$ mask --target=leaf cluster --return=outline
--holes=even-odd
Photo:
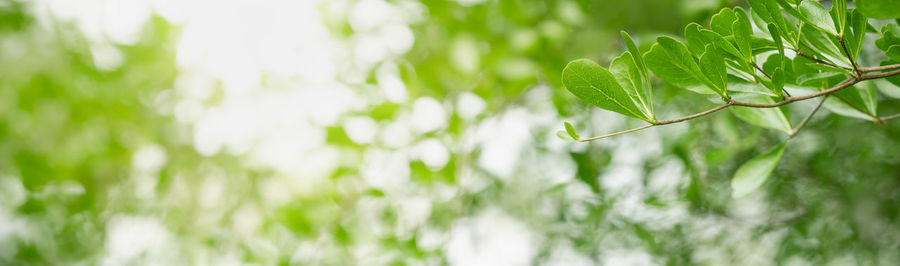
[[[565,131],[558,134],[561,138],[585,142],[631,132],[655,126],[681,122],[726,109],[749,124],[783,132],[784,141],[745,163],[737,170],[732,183],[735,198],[744,195],[761,186],[774,169],[785,149],[786,142],[799,131],[822,106],[837,114],[883,123],[899,116],[878,117],[878,94],[872,80],[887,78],[894,85],[900,86],[900,63],[900,29],[895,21],[877,29],[870,23],[870,18],[898,18],[900,13],[891,0],[855,1],[858,8],[849,9],[845,0],[834,1],[830,9],[813,0],[749,0],[749,10],[740,7],[724,8],[714,15],[706,26],[695,23],[687,24],[681,37],[660,36],[642,52],[625,31],[621,33],[627,50],[604,67],[588,59],[572,60],[562,72],[562,82],[570,92],[582,100],[600,108],[645,121],[650,125],[591,138],[581,138],[575,131],[575,127],[566,122]],[[654,106],[651,74],[671,86],[711,96],[722,104],[701,113],[669,120],[658,120]],[[820,97],[819,105],[794,127],[782,106],[795,102]],[[861,51],[866,44],[866,34],[879,36],[873,43],[881,53],[864,58],[882,58],[880,66],[860,66]]]

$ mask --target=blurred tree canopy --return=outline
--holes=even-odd
[[[97,43],[69,21],[42,14],[43,2],[0,1],[0,265],[123,264],[205,265],[209,264],[312,265],[724,265],[894,265],[900,258],[900,123],[875,124],[822,110],[788,146],[779,165],[760,190],[738,200],[731,197],[730,180],[738,165],[780,141],[778,132],[744,124],[727,111],[681,124],[647,130],[595,143],[566,143],[553,136],[563,120],[575,122],[580,131],[600,134],[639,125],[638,121],[592,107],[562,88],[561,73],[568,61],[587,57],[605,66],[625,47],[618,32],[627,29],[644,51],[657,35],[680,36],[683,26],[691,22],[708,25],[710,16],[723,7],[748,6],[743,2],[719,0],[690,1],[534,1],[530,0],[386,1],[376,0],[315,2],[330,35],[349,44],[368,33],[354,23],[356,7],[382,7],[414,14],[406,24],[415,40],[408,51],[365,67],[351,65],[363,74],[359,80],[341,71],[337,79],[363,102],[361,107],[341,113],[333,122],[310,125],[320,133],[325,152],[311,154],[296,150],[288,164],[317,159],[331,166],[320,181],[304,170],[289,172],[249,159],[255,151],[199,153],[195,132],[202,126],[180,118],[182,95],[172,87],[186,70],[178,67],[179,35],[186,34],[179,24],[154,14],[133,44]],[[691,114],[705,109],[695,103],[707,99],[656,80],[654,90],[657,103],[670,114]],[[884,113],[900,112],[897,87],[877,82]],[[229,88],[219,79],[203,105],[213,109],[227,104]],[[381,88],[393,87],[391,72],[396,74],[405,97],[382,95]],[[800,120],[814,103],[785,109],[790,119]],[[269,72],[260,82],[272,86],[292,80]],[[223,131],[243,132],[235,113]],[[315,138],[297,135],[300,143],[313,143]],[[445,114],[425,117],[421,126],[416,117],[425,113]],[[297,89],[287,86],[268,90],[278,92]]]

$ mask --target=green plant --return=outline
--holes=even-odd
[[[707,28],[693,22],[684,28],[683,42],[667,36],[661,36],[645,51],[641,51],[629,35],[623,30],[622,34],[628,51],[615,58],[606,69],[588,59],[572,60],[562,72],[562,80],[567,89],[577,97],[598,107],[648,122],[645,126],[589,138],[581,138],[570,123],[565,122],[565,131],[558,132],[558,137],[583,142],[615,136],[657,126],[682,122],[730,108],[736,116],[753,125],[780,131],[785,134],[784,141],[740,166],[732,179],[733,197],[740,197],[759,187],[771,173],[780,159],[786,144],[823,105],[837,114],[871,120],[876,123],[883,123],[900,115],[877,116],[878,97],[872,80],[886,79],[895,85],[900,85],[900,43],[900,28],[894,20],[878,30],[869,23],[869,18],[900,18],[900,13],[893,0],[856,1],[857,9],[848,9],[846,1],[834,1],[830,11],[814,0],[749,0],[750,12],[740,7],[724,8],[711,18]],[[698,93],[712,95],[714,101],[722,101],[719,105],[702,112],[678,118],[663,120],[657,119],[653,102],[650,73],[671,85]],[[793,127],[781,106],[814,98],[822,98],[816,107]],[[874,42],[866,42],[866,33],[880,36],[873,44],[885,54],[871,56],[884,58],[879,66],[860,66],[860,54],[864,46],[871,46]]]

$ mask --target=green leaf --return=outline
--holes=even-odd
[[[688,88],[693,86],[704,85],[718,94],[723,97],[727,97],[726,91],[721,90],[705,77],[699,66],[684,44],[666,36],[662,36],[657,39],[658,43],[653,45],[650,51],[644,55],[644,59],[648,67],[655,75],[668,82],[679,87]]]
[[[650,114],[652,115],[647,117],[653,117],[649,104],[650,104],[644,91],[643,82],[640,71],[636,65],[630,52],[625,52],[610,63],[609,70],[631,99],[633,99],[641,108],[643,114]]]
[[[862,99],[865,106],[869,113],[876,117],[877,117],[877,107],[878,102],[877,89],[871,79],[856,84],[859,94]]]
[[[900,76],[891,76],[884,79],[893,84],[897,86],[900,86]],[[882,61],[880,65],[885,66],[883,65],[887,65],[900,64],[900,61],[888,60],[884,60],[886,61]]]
[[[777,48],[779,54],[783,56],[784,56],[784,45],[781,37],[780,30],[773,24],[768,24],[767,27]]]
[[[796,18],[800,18],[803,16],[802,15],[797,8],[797,7],[789,3],[784,0],[776,0],[776,1],[785,11],[791,15]]]
[[[900,45],[893,45],[889,47],[885,53],[891,60],[900,61]]]
[[[847,19],[847,11],[846,0],[833,0],[832,2],[833,4],[831,9],[829,12],[835,24],[836,29],[839,35],[843,36],[846,23]]]
[[[624,31],[620,32],[625,41],[627,48],[631,54],[637,66],[640,70],[645,81],[649,81],[649,76],[647,68],[642,58],[642,54],[629,34]],[[650,86],[649,82],[647,85]]]
[[[774,97],[778,96],[770,91],[769,89],[759,86],[759,84],[750,82],[746,80],[741,79],[732,75],[728,75],[728,89],[733,98],[739,99],[743,99],[749,97],[755,97],[759,96]]]
[[[777,95],[782,96],[785,83],[786,83],[786,75],[784,69],[780,68],[778,68],[773,72],[772,77],[772,86],[771,88]]]
[[[775,0],[750,0],[749,3],[751,7],[751,11],[756,14],[764,21],[775,26],[781,33],[786,35],[786,37],[796,34],[797,28],[789,27],[781,12],[781,9]],[[761,29],[765,25],[759,25]],[[773,31],[769,28],[770,33]],[[792,39],[788,37],[787,39]]]
[[[782,89],[784,84],[796,84],[797,76],[793,69],[793,63],[790,59],[783,55],[779,54],[770,54],[767,58],[762,67],[767,73],[773,73],[780,72],[780,75],[773,74],[773,83],[780,83]]]
[[[565,123],[564,121],[565,131],[568,135],[570,137],[574,140],[576,140],[580,139],[580,137],[576,132],[572,124],[566,121]]]
[[[715,46],[717,48],[725,52],[730,55],[734,56],[735,59],[740,59],[742,56],[735,46],[728,41],[720,34],[706,29],[701,29],[700,32],[705,36],[707,40],[711,41]]]
[[[688,47],[692,54],[702,54],[705,50],[707,45],[712,43],[708,38],[701,33],[702,28],[699,24],[695,23],[690,23],[685,27],[684,32],[684,36]]]
[[[855,108],[871,116],[877,116],[877,92],[873,85],[870,81],[862,81],[851,87],[843,89],[834,93],[833,95]]]
[[[777,68],[781,68],[786,72],[785,74],[794,75],[793,66],[793,61],[785,56],[777,53],[774,53],[769,55],[766,59],[766,61],[762,64],[762,68],[768,73],[773,73]]]
[[[900,18],[900,0],[856,0],[854,2],[856,7],[868,17],[879,19],[883,19]]]
[[[653,104],[652,91],[652,87],[648,70],[643,60],[641,51],[637,47],[635,43],[629,34],[624,31],[620,32],[624,40],[632,58],[640,72],[643,86],[645,87],[638,89],[644,92],[645,97],[649,106],[649,113],[651,116],[651,118],[655,120],[655,113]]]
[[[863,112],[852,106],[845,101],[837,97],[829,97],[823,106],[830,111],[834,113],[842,116],[855,118],[872,121],[873,119],[871,116]]]
[[[723,8],[716,14],[711,17],[710,24],[710,28],[717,33],[723,36],[727,36],[732,35],[733,24],[737,19],[737,18],[733,9]]]
[[[791,130],[791,126],[786,116],[781,108],[757,108],[749,107],[735,106],[730,110],[739,118],[753,125],[757,126],[781,131],[787,133]],[[775,103],[770,97],[753,97],[751,102],[765,104]]]
[[[810,73],[802,74],[797,77],[797,84],[803,86],[809,86],[817,88],[824,87],[828,87],[822,84],[828,83],[828,81],[838,77],[843,77],[845,73],[837,72],[819,72],[817,73]]]
[[[587,59],[578,59],[569,63],[563,71],[562,77],[562,81],[566,88],[576,96],[585,101],[598,107],[632,117],[650,122],[651,120],[649,115],[642,113],[642,111],[618,82],[611,72],[592,61]]]
[[[726,84],[726,68],[724,58],[716,51],[712,49],[713,45],[710,45],[700,58],[700,67],[705,76],[710,80],[715,87],[715,91],[724,91],[727,89]]]
[[[851,106],[847,101],[843,100],[839,97],[836,97],[837,94],[832,94],[832,97],[828,97],[823,107],[833,113],[838,115],[866,120],[873,121],[873,116],[862,111],[860,111],[860,107]],[[819,86],[819,88],[813,87],[795,87],[801,94],[805,94],[818,92],[824,87],[830,87],[844,79],[844,75],[838,75],[827,79],[821,79]],[[853,89],[851,88],[846,88],[845,90]]]
[[[848,75],[853,75],[851,71],[844,68],[837,67],[816,63],[807,64],[810,68],[825,72],[835,72],[842,73]]]
[[[895,45],[900,44],[900,27],[896,24],[888,24],[881,28],[881,32],[882,38],[876,39],[875,43],[878,48],[883,51],[888,51],[889,47]]]
[[[660,44],[657,43],[652,45],[649,51],[644,54],[644,60],[647,64],[648,68],[652,71],[654,75],[675,86],[685,88],[693,86],[702,85],[702,82],[694,78],[690,71],[682,68],[672,62],[673,60]]]
[[[760,187],[766,180],[771,173],[775,169],[783,154],[786,142],[783,142],[778,145],[755,157],[746,162],[738,168],[731,183],[733,191],[732,196],[738,198],[746,195]]]
[[[802,26],[801,30],[803,38],[802,40],[800,49],[808,54],[811,50],[819,54],[824,54],[837,59],[846,60],[846,56],[843,55],[842,49],[841,49],[837,38],[831,35],[825,33],[807,24],[807,25]],[[847,65],[849,65],[849,61],[842,61]]]
[[[734,11],[736,18],[732,26],[732,30],[735,40],[740,52],[744,56],[743,59],[747,61],[752,61],[752,43],[751,39],[752,33],[752,26],[746,12],[741,7],[736,7]]]
[[[811,64],[817,64],[809,59],[805,57],[801,56],[795,56],[792,61],[792,69],[794,73],[798,78],[803,75],[809,75],[818,74],[819,70],[808,66]],[[798,84],[800,84],[798,80]]]
[[[863,44],[868,24],[865,16],[857,10],[853,10],[849,15],[849,23],[846,27],[845,34],[845,42],[851,55],[853,60],[857,59]]]
[[[557,138],[558,138],[565,141],[575,141],[575,139],[572,139],[565,131],[559,130],[556,133]]]
[[[798,9],[801,15],[800,19],[805,21],[805,22],[814,26],[833,35],[838,35],[835,24],[830,15],[822,5],[815,1],[807,0],[800,3]]]
[[[895,99],[900,99],[900,86],[896,85],[892,81],[885,79],[878,79],[876,80],[872,80],[879,92],[883,93],[882,94]]]
[[[778,48],[774,41],[765,38],[761,38],[756,36],[751,36],[751,40],[752,54],[755,55],[763,53],[770,51],[774,51]]]

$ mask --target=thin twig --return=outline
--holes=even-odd
[[[891,65],[880,66],[872,67],[858,67],[859,71],[864,72],[870,72],[888,70],[896,69],[900,68],[900,64],[893,64]]]
[[[817,112],[827,99],[829,95],[825,95],[822,99],[810,113],[793,129],[788,132],[789,137],[792,137],[798,133],[800,129],[806,125],[811,119],[816,112]]]
[[[681,122],[703,116],[720,110],[728,107],[732,105],[730,100],[729,103],[723,104],[702,112],[700,113],[674,119],[666,120],[658,120],[653,124],[631,129],[613,133],[584,139],[579,139],[576,141],[583,142],[590,141],[594,140],[601,139],[623,134],[637,131],[649,128],[655,126],[670,124]]]
[[[751,65],[759,71],[765,76],[771,80],[773,79],[772,76],[767,73],[760,67],[755,63],[752,63],[751,61]],[[791,97],[790,93],[785,89],[782,89],[782,91],[787,97]],[[758,81],[757,83],[759,83]]]
[[[788,97],[783,100],[782,101],[770,104],[761,104],[745,102],[735,101],[732,103],[735,105],[748,107],[761,108],[771,108],[780,106],[788,104],[794,102],[814,98],[832,93],[856,84],[860,80],[853,78],[849,78],[845,80],[833,87],[819,92],[805,95],[793,97]]]
[[[730,98],[726,103],[705,111],[695,114],[679,118],[667,120],[658,120],[652,124],[619,132],[583,139],[578,139],[579,142],[584,142],[601,139],[624,134],[641,130],[656,126],[677,123],[707,115],[713,113],[731,106],[741,106],[757,108],[771,108],[780,106],[795,102],[828,95],[851,86],[861,81],[900,75],[900,70],[867,75],[861,75],[858,77],[851,77],[839,83],[833,87],[816,93],[793,97],[787,97],[782,101],[771,104],[760,104],[736,101]],[[825,99],[823,99],[812,113],[802,121],[792,132],[798,130],[806,124],[810,118],[821,106]],[[891,119],[900,118],[900,114],[896,114],[887,117],[877,118],[876,122],[882,123]],[[789,134],[792,137],[796,132]]]
[[[578,139],[577,141],[581,142],[585,142],[590,141],[606,138],[619,135],[633,132],[641,130],[655,126],[655,124],[651,124],[644,126],[627,130],[613,133],[584,139]]]
[[[771,104],[760,104],[736,101],[735,100],[734,105],[761,108],[770,108],[780,106],[794,102],[814,98],[833,93],[853,85],[861,81],[888,77],[900,74],[900,70],[894,70],[896,71],[877,73],[878,74],[862,75],[856,79],[852,77],[845,80],[831,88],[815,93],[793,97],[788,97],[781,101]]]
[[[584,139],[578,139],[579,142],[584,142],[606,138],[619,135],[637,131],[649,128],[655,126],[670,124],[676,123],[692,119],[706,115],[720,110],[732,105],[731,102],[724,104],[720,105],[713,108],[700,113],[695,114],[679,118],[667,120],[658,120],[653,124],[631,129],[613,133]]]
[[[755,63],[751,63],[752,66],[758,70],[764,75],[768,78],[771,79],[773,78],[761,68]]]
[[[865,75],[861,77],[863,80],[870,79],[877,79],[881,78],[888,77],[900,74],[900,70],[895,70],[895,71],[879,73],[875,74],[867,75]]]
[[[671,124],[680,122],[692,119],[706,115],[715,112],[733,105],[734,101],[730,100],[728,103],[717,106],[713,108],[700,113],[695,114],[679,118],[667,120],[660,120],[656,121],[656,125],[660,125]]]
[[[879,123],[883,123],[889,120],[896,119],[896,118],[900,118],[900,114],[895,114],[893,115],[887,116],[878,118],[877,121]]]
[[[842,68],[846,70],[854,70],[850,68],[837,65],[830,62],[815,58],[802,52],[798,49],[799,50],[795,50],[797,54],[798,55],[806,58],[812,61],[822,64],[830,66],[837,68]]]
[[[843,37],[839,38],[839,42],[845,54],[849,60],[855,72],[856,76],[860,76],[862,74],[859,70],[858,66],[855,61],[853,57],[850,53],[846,45],[845,44]]]

